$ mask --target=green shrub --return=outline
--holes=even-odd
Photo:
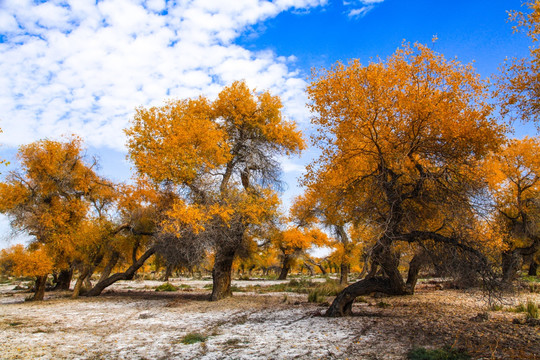
[[[205,342],[207,339],[207,337],[199,333],[188,333],[182,338],[181,342],[184,344],[192,344],[200,342]]]
[[[155,291],[177,291],[179,288],[167,282],[157,287],[156,287]]]
[[[246,292],[246,289],[245,288],[234,285],[231,285],[231,291],[234,292]]]
[[[316,289],[311,291],[308,293],[308,302],[317,303],[322,303],[326,301],[326,296],[320,292]]]
[[[516,307],[509,309],[510,311],[519,313],[522,312],[526,312],[526,308],[525,305],[520,303]]]
[[[383,308],[387,308],[391,306],[391,304],[381,301],[378,304],[377,302],[377,307]]]
[[[441,349],[428,350],[424,348],[420,347],[410,350],[407,354],[407,359],[412,360],[467,360],[472,358],[468,355],[464,350],[453,349],[449,347],[445,347]]]
[[[539,309],[537,304],[529,300],[527,303],[526,310],[527,318],[538,319],[540,315],[539,314]]]

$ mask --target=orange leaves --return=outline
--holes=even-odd
[[[45,251],[43,247],[39,247],[37,250],[31,251],[25,250],[23,246],[19,244],[3,250],[0,253],[0,261],[5,267],[8,262],[9,264],[10,272],[16,276],[43,276],[49,274],[53,269],[53,262]]]
[[[452,207],[467,206],[464,199],[482,186],[480,160],[500,146],[504,139],[505,127],[499,125],[490,117],[492,108],[486,100],[486,86],[470,66],[464,66],[455,60],[449,61],[419,43],[411,47],[406,43],[385,61],[379,60],[364,66],[356,59],[347,65],[338,63],[329,70],[316,73],[307,91],[311,101],[312,123],[319,127],[319,133],[312,141],[323,150],[322,156],[309,166],[304,181],[333,222],[340,218],[380,224],[380,230],[405,231],[417,227],[436,229],[443,223],[444,216],[436,212],[456,200]]]
[[[259,146],[263,144],[278,152],[291,153],[299,152],[305,146],[300,133],[293,123],[288,123],[282,119],[281,111],[282,105],[278,97],[272,96],[266,92],[256,95],[242,82],[235,82],[231,86],[224,88],[215,101],[211,102],[203,97],[193,100],[183,100],[171,101],[162,107],[138,108],[130,128],[126,130],[131,158],[140,174],[145,174],[157,182],[169,180],[177,184],[190,184],[198,177],[231,163],[238,154],[239,150],[249,142]]]
[[[273,96],[268,92],[263,92],[257,95],[250,90],[245,83],[238,81],[223,89],[213,104],[214,116],[227,132],[229,143],[239,136],[249,137],[258,142],[264,143],[280,152],[282,151],[288,155],[292,153],[298,153],[306,147],[300,133],[294,123],[284,121],[281,112],[283,106],[279,97]]]
[[[172,101],[161,107],[155,107],[148,109],[138,108],[131,127],[125,131],[128,136],[128,147],[130,151],[130,157],[140,174],[145,174],[149,176],[155,181],[160,182],[168,179],[178,184],[191,182],[202,168],[214,169],[224,164],[229,158],[227,145],[224,140],[225,134],[212,119],[212,113],[211,104],[203,97],[195,100],[184,100]]]
[[[290,255],[297,253],[306,251],[313,246],[325,246],[329,244],[329,239],[325,233],[317,229],[307,230],[296,228],[289,228],[285,230],[276,232],[272,238],[272,242],[276,248],[280,249],[283,254]]]

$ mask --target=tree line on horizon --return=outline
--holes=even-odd
[[[351,266],[363,265],[360,279],[343,289],[328,308],[327,316],[349,316],[355,297],[376,292],[396,295],[413,294],[420,271],[433,266],[449,276],[459,277],[488,288],[510,285],[526,262],[530,274],[536,275],[540,259],[540,139],[537,135],[519,139],[511,138],[513,120],[539,124],[540,98],[540,53],[533,46],[529,57],[507,63],[492,85],[481,79],[472,66],[449,60],[424,45],[404,43],[392,56],[362,65],[357,59],[315,72],[307,89],[312,124],[316,130],[310,141],[322,154],[308,165],[300,181],[306,191],[294,201],[287,215],[280,210],[281,171],[278,157],[300,154],[307,146],[295,123],[283,119],[281,100],[267,91],[255,92],[240,80],[224,88],[213,102],[205,97],[169,101],[160,107],[138,107],[126,132],[129,157],[137,173],[132,184],[116,184],[96,173],[97,160],[85,158],[82,140],[76,137],[64,141],[42,140],[20,147],[17,156],[21,170],[10,172],[0,184],[0,211],[9,217],[13,228],[28,232],[34,239],[27,248],[18,245],[0,252],[0,269],[5,273],[35,277],[34,300],[42,300],[48,275],[55,272],[58,287],[68,287],[75,269],[78,275],[72,295],[95,296],[117,281],[131,279],[154,254],[171,266],[191,268],[205,261],[212,264],[212,301],[231,296],[231,278],[235,260],[245,266],[267,266],[279,259],[281,278],[285,278],[299,255],[314,266],[316,261],[305,254],[312,245],[332,247],[332,262],[340,267],[341,283],[347,284]],[[529,1],[527,13],[514,12],[510,15],[535,43],[540,32],[540,1]],[[100,278],[88,288],[85,284],[99,270]]]

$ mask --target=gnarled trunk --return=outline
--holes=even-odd
[[[213,287],[210,299],[211,301],[215,301],[232,296],[231,285],[231,279],[232,267],[236,251],[232,248],[224,248],[218,247],[216,254],[212,272],[213,282]]]
[[[84,295],[89,296],[96,296],[100,295],[105,288],[120,280],[131,280],[135,274],[138,269],[144,265],[145,261],[150,257],[156,252],[156,247],[154,246],[147,250],[144,254],[131,265],[125,272],[113,274],[113,275],[99,282],[91,289]]]
[[[102,272],[98,281],[99,282],[100,282],[108,278],[112,270],[117,263],[120,257],[120,253],[116,251],[113,251],[109,259]]]
[[[36,276],[34,294],[32,298],[29,300],[36,301],[42,301],[44,298],[46,284],[48,275],[45,275],[41,276]]]
[[[53,289],[54,290],[69,290],[72,277],[73,273],[73,269],[69,269],[65,270],[61,270],[57,277],[55,285]]]
[[[351,315],[352,311],[352,305],[356,297],[369,294],[376,292],[385,293],[391,295],[397,295],[405,293],[403,292],[396,292],[393,288],[389,279],[380,277],[374,277],[367,279],[361,280],[349,286],[340,292],[326,312],[325,316],[332,317],[339,317]]]
[[[370,277],[359,281],[347,287],[338,294],[329,308],[325,315],[331,317],[349,316],[352,311],[352,305],[356,297],[377,292],[393,295],[400,295],[409,293],[409,292],[399,272],[398,267],[399,260],[391,251],[390,246],[391,240],[383,238],[375,247],[373,253],[373,261],[380,265],[384,272],[384,276]]]
[[[290,255],[285,254],[283,257],[282,265],[279,277],[278,276],[278,280],[285,280],[291,268],[291,259]]]

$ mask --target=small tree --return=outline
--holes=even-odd
[[[8,249],[5,249],[0,252],[0,262],[7,273],[17,276],[26,276],[35,277],[34,294],[32,300],[43,300],[44,296],[47,277],[53,270],[53,261],[42,246],[38,244],[34,245],[32,249],[25,249],[23,245],[17,244]]]
[[[540,140],[536,138],[525,138],[521,140],[511,140],[504,146],[500,152],[494,154],[486,160],[486,165],[489,176],[489,183],[492,196],[493,196],[495,231],[499,233],[504,245],[502,257],[503,280],[507,282],[514,280],[520,267],[521,262],[524,256],[532,257],[540,248]]]
[[[81,139],[74,138],[65,142],[46,140],[35,142],[20,148],[17,156],[21,164],[21,170],[10,172],[3,183],[0,183],[0,211],[10,218],[12,227],[27,232],[34,237],[34,247],[42,247],[54,263],[53,268],[57,270],[67,270],[75,259],[77,244],[75,235],[88,213],[90,206],[89,196],[105,182],[94,173],[95,161],[88,163],[84,158]],[[36,287],[35,299],[40,300],[44,297],[40,287]],[[41,277],[46,278],[46,274],[42,274]]]

